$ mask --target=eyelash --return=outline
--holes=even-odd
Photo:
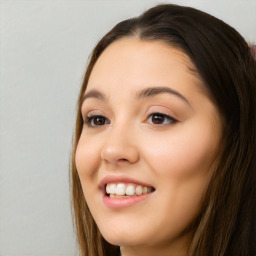
[[[155,125],[165,125],[173,123],[175,123],[178,121],[169,115],[157,112],[153,112],[155,113],[150,114],[147,119],[148,121],[148,119],[153,117],[154,116],[156,117],[157,116],[161,118],[164,118],[165,122],[164,120],[164,123],[158,124],[152,124]],[[166,123],[166,119],[167,121],[169,123]]]
[[[162,113],[156,112],[154,112],[148,116],[146,120],[149,120],[151,117],[151,122],[149,122],[153,125],[165,125],[178,122],[177,121],[177,120],[170,116]],[[110,124],[110,120],[104,116],[100,115],[93,115],[91,116],[87,116],[86,119],[85,124],[90,127],[99,127],[108,124]],[[164,119],[163,123],[159,123],[157,124],[152,122],[152,118],[155,117],[153,116],[158,117],[158,121],[162,122],[163,118]],[[94,124],[92,123],[96,121],[96,118],[100,118],[104,119],[100,121],[105,121],[102,123],[104,124],[98,124],[98,125],[94,123]],[[160,116],[160,120],[159,118]],[[97,120],[99,121],[101,120]]]
[[[91,116],[87,116],[86,119],[85,124],[90,127],[95,127],[102,126],[106,124],[109,124],[110,122],[111,121],[104,116],[100,115],[93,115]],[[96,118],[103,118],[105,120],[104,123],[105,124],[94,125],[96,124],[92,125],[92,122],[96,120]]]

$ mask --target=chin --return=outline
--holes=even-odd
[[[102,235],[107,242],[113,245],[120,246],[127,246],[131,247],[136,246],[140,244],[143,244],[143,241],[146,241],[146,238],[144,238],[135,233],[136,234],[135,236],[133,231],[132,233],[131,230],[127,231],[122,230],[116,231],[105,232],[100,230]]]

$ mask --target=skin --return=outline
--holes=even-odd
[[[191,237],[189,232],[183,234],[184,230],[195,218],[199,214],[202,198],[212,175],[212,167],[220,148],[222,131],[221,119],[217,109],[209,97],[190,59],[182,52],[161,41],[144,41],[134,38],[126,38],[114,42],[104,51],[97,61],[91,73],[85,94],[95,89],[105,95],[105,100],[93,96],[85,99],[82,106],[81,112],[85,122],[76,152],[76,164],[86,201],[93,216],[104,238],[110,243],[121,246],[122,256],[141,255],[176,255],[186,255],[186,250]],[[99,182],[107,175],[124,175],[151,185],[156,189],[149,198],[131,206],[120,209],[111,209],[104,205],[102,198],[102,193],[99,189]],[[138,97],[138,93],[146,88],[165,87],[176,91],[185,97],[186,101],[174,94],[165,92],[152,96]],[[100,115],[106,118],[102,125],[95,126],[95,119],[86,124],[87,116]],[[155,115],[151,115],[156,112],[172,117],[161,116],[163,122],[158,123]]]

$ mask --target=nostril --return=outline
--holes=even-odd
[[[124,158],[122,158],[117,161],[121,162],[127,162],[128,160]]]

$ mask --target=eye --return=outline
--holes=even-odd
[[[102,126],[110,123],[109,119],[106,118],[106,117],[99,115],[94,115],[92,116],[88,116],[85,123],[90,127],[93,127]]]
[[[176,120],[170,116],[165,114],[159,113],[152,113],[149,117],[149,119],[148,117],[150,123],[156,125],[163,125],[177,122],[177,120]]]

